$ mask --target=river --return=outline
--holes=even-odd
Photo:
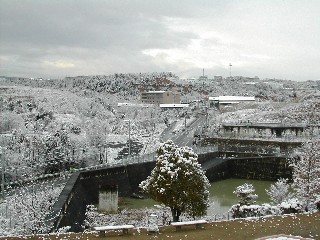
[[[255,192],[258,196],[256,204],[269,203],[270,201],[269,197],[266,193],[265,189],[269,189],[273,182],[269,181],[254,180],[240,179],[227,179],[211,183],[210,192],[210,199],[213,203],[208,209],[208,215],[222,214],[227,212],[233,204],[237,203],[239,199],[237,197],[233,192],[237,186],[239,186],[245,183],[249,183],[253,185],[256,191]],[[125,198],[120,205],[120,207],[125,208],[137,208],[152,207],[158,203],[150,199],[141,199]]]

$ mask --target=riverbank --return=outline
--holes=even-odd
[[[223,239],[227,240],[240,239],[254,239],[262,237],[283,234],[304,237],[302,238],[320,239],[320,212],[310,214],[306,214],[288,215],[246,219],[239,219],[230,221],[212,222],[206,225],[204,229],[195,230],[194,227],[186,227],[177,233],[174,227],[160,227],[160,234],[148,235],[145,229],[135,229],[129,232],[129,235],[122,235],[122,233],[117,233],[113,232],[107,233],[107,239],[118,240],[128,239],[147,240],[155,239],[159,240],[164,239],[186,239],[190,240],[209,239]],[[98,233],[94,232],[89,233],[73,234],[60,234],[28,236],[12,237],[4,237],[0,239],[17,240],[23,239],[38,240],[71,239],[102,240],[106,238],[98,237]]]

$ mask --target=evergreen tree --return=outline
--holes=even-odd
[[[195,218],[201,216],[205,215],[209,202],[209,193],[208,189],[210,184],[197,160],[197,155],[193,152],[191,148],[186,147],[178,148],[170,139],[157,150],[158,157],[156,165],[151,174],[146,180],[140,183],[140,188],[153,199],[171,208],[173,221],[179,221],[180,214],[184,212]]]
[[[235,191],[233,193],[235,194],[240,198],[239,203],[241,206],[244,205],[250,205],[254,203],[255,203],[255,199],[259,196],[256,194],[254,194],[255,190],[255,189],[252,184],[250,184],[246,183],[242,185],[237,187]]]
[[[236,196],[240,198],[239,203],[232,206],[229,211],[231,212],[233,218],[241,218],[249,216],[253,216],[254,212],[255,212],[254,208],[249,207],[254,203],[255,203],[255,199],[259,196],[255,194],[254,195],[255,190],[252,184],[245,183],[245,184],[238,186],[235,191],[232,192],[237,195]]]

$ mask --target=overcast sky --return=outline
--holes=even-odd
[[[229,63],[232,63],[232,76],[258,76],[262,78],[276,78],[296,80],[320,80],[320,0],[314,0],[165,0],[0,0],[0,75],[53,78],[61,78],[67,76],[170,71],[181,77],[197,77],[202,74],[202,67],[210,78],[216,75],[229,76]]]

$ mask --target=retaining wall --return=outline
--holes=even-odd
[[[135,164],[124,166],[114,167],[110,167],[102,169],[79,172],[72,175],[62,192],[58,200],[54,205],[51,213],[47,216],[46,221],[48,227],[51,231],[55,231],[59,228],[65,226],[71,226],[70,230],[75,232],[82,231],[82,225],[85,218],[85,214],[86,206],[90,204],[98,204],[99,188],[108,185],[118,185],[119,197],[129,196],[133,193],[138,192],[138,187],[139,183],[147,178],[155,166],[156,162],[144,162],[146,163]],[[291,177],[291,171],[284,158],[267,156],[265,157],[257,157],[244,156],[246,153],[238,154],[231,152],[214,152],[205,154],[199,155],[199,163],[203,164],[210,163],[210,161],[218,161],[210,168],[206,169],[206,175],[210,182],[233,177],[236,178],[245,178],[267,180],[275,180],[280,177]],[[238,159],[227,158],[238,156]]]

